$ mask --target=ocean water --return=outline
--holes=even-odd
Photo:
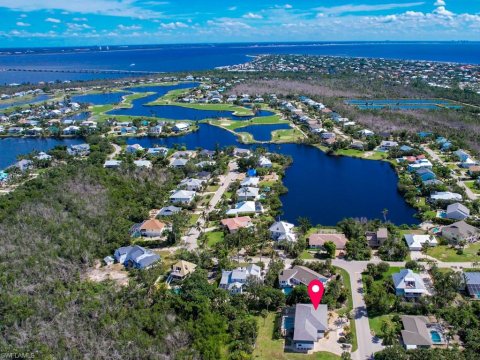
[[[246,62],[253,56],[261,54],[295,54],[382,58],[409,60],[420,60],[480,64],[480,42],[318,42],[316,43],[266,43],[174,45],[111,47],[109,51],[100,51],[95,47],[85,48],[78,52],[71,48],[37,49],[33,53],[23,54],[0,55],[0,83],[14,83],[65,80],[85,80],[90,79],[124,77],[128,75],[110,74],[78,74],[53,72],[53,70],[74,70],[82,69],[151,71],[158,72],[205,70],[220,66],[237,64]],[[52,72],[17,72],[1,71],[11,68],[52,70]],[[0,50],[2,54],[13,50]]]

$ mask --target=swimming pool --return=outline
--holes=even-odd
[[[287,288],[283,288],[283,290],[282,290],[285,295],[287,296],[292,292],[293,288],[294,287],[285,287]]]
[[[290,330],[294,328],[294,318],[290,317],[285,317],[284,320],[284,326],[283,326],[285,330]]]
[[[442,342],[442,340],[441,336],[438,331],[434,330],[431,330],[430,332],[431,338],[434,343],[438,343]]]

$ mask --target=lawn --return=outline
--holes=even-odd
[[[347,300],[347,309],[338,311],[339,315],[342,315],[349,312],[353,309],[353,303],[351,283],[350,277],[347,271],[339,267],[334,267],[339,271],[342,276],[345,287],[349,290],[349,296]],[[350,322],[350,329],[353,335],[352,342],[352,347],[351,351],[353,352],[357,350],[358,346],[355,321],[353,318]]]
[[[272,116],[259,117],[255,117],[249,120],[242,120],[238,121],[228,120],[214,120],[210,121],[211,124],[225,128],[232,131],[240,128],[252,125],[278,124],[282,124],[289,123],[289,121],[281,119],[280,115],[270,115]]]
[[[207,187],[206,192],[215,192],[219,189],[220,185],[211,185]]]
[[[382,324],[383,320],[391,319],[394,316],[391,314],[387,315],[383,315],[374,317],[369,317],[369,323],[371,331],[373,331],[378,337],[382,337],[383,335],[381,329]]]
[[[463,250],[463,254],[459,255],[456,250],[446,245],[441,245],[428,249],[428,255],[429,255],[441,261],[446,262],[467,262],[480,261],[480,256],[476,254],[480,251],[480,242],[472,244],[468,244]]]
[[[305,138],[305,137],[302,132],[301,132],[297,129],[286,129],[284,130],[276,130],[272,132],[272,141],[278,143],[292,142],[296,142],[301,140]]]
[[[387,154],[386,153],[371,151],[362,151],[354,149],[343,149],[335,151],[335,154],[338,155],[353,157],[357,157],[365,159],[376,160],[382,160],[386,158]]]
[[[207,246],[212,247],[216,244],[224,240],[224,232],[222,231],[211,231],[213,232],[209,232],[205,233],[205,234],[207,238]]]
[[[465,185],[469,188],[475,193],[480,194],[480,190],[475,183],[475,181],[473,180],[469,181],[465,181]]]
[[[274,359],[279,360],[298,360],[302,359],[309,360],[338,360],[340,357],[331,353],[325,352],[321,352],[310,355],[303,354],[287,353],[284,352],[284,340],[282,339],[276,340],[272,338],[274,331],[275,313],[270,312],[265,319],[261,317],[257,318],[259,328],[256,346],[253,355],[253,359],[266,360]]]
[[[189,221],[189,226],[193,226],[196,225],[197,222],[200,216],[200,214],[192,214]]]

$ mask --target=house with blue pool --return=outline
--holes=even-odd
[[[286,295],[296,286],[301,285],[309,286],[307,285],[313,280],[320,280],[325,285],[330,279],[304,266],[295,265],[292,269],[288,269],[284,270],[278,277],[280,289],[281,287]]]
[[[473,299],[478,300],[480,299],[480,272],[465,272],[464,274],[466,290],[467,292]]]
[[[444,331],[441,325],[434,321],[430,321],[426,316],[419,316],[403,315],[401,318],[403,328],[401,331],[402,343],[407,350],[419,349],[420,348],[427,349],[437,345],[444,345],[445,343]]]

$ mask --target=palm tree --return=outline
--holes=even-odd
[[[383,218],[384,216],[384,222],[388,221],[387,220],[387,218],[388,212],[389,212],[387,208],[386,208],[382,210]]]

